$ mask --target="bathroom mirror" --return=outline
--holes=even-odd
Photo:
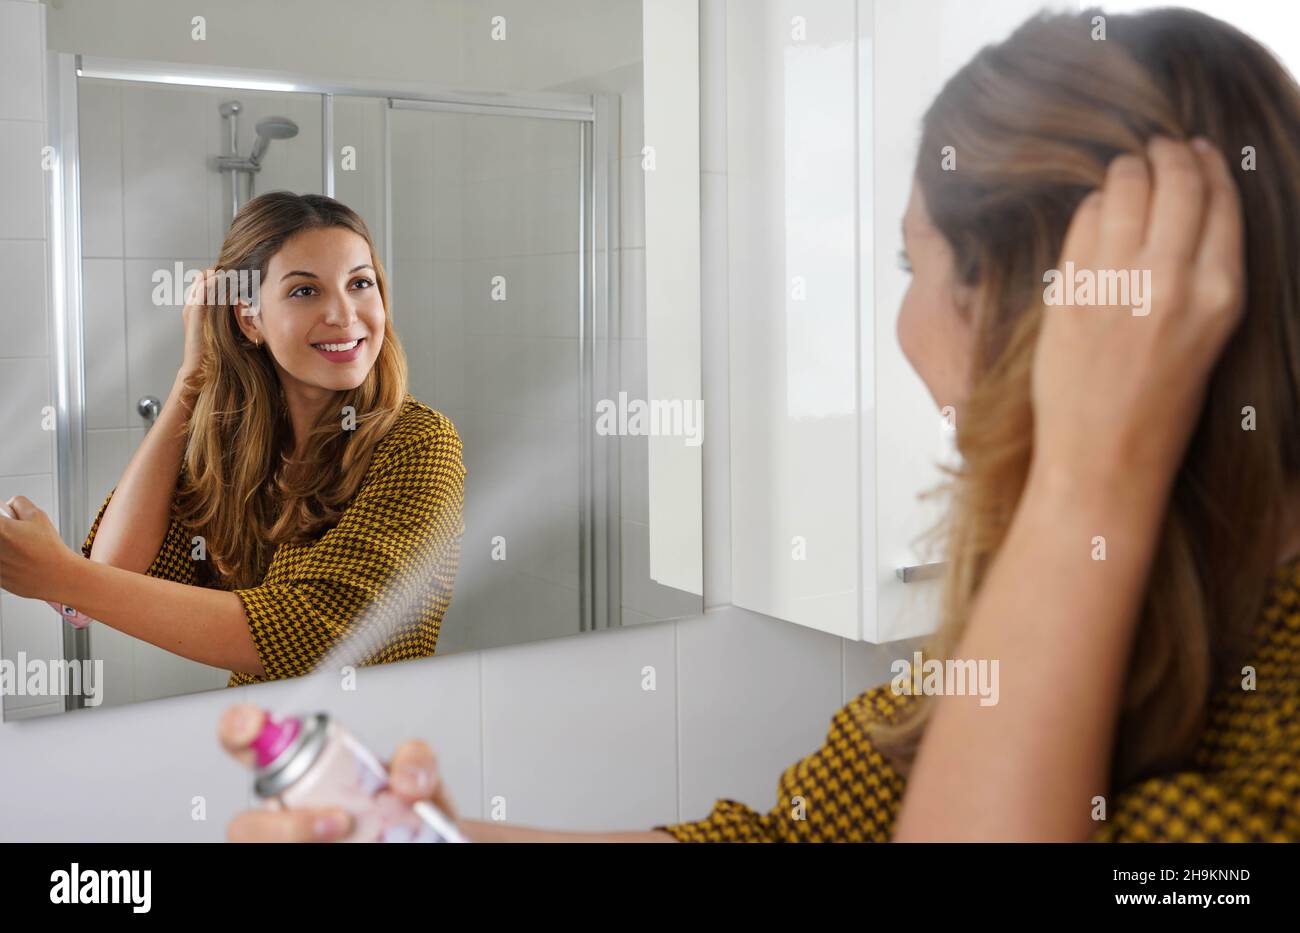
[[[0,500],[22,494],[48,513],[66,544],[75,551],[165,405],[182,359],[184,285],[215,262],[234,213],[256,195],[278,190],[332,196],[363,218],[385,271],[392,324],[407,357],[410,396],[451,421],[463,447],[463,526],[449,602],[437,628],[435,656],[689,616],[702,612],[697,9],[693,0],[433,0],[377,5],[318,0],[307,18],[299,5],[220,0],[189,10],[165,0],[49,0],[43,88],[49,162],[46,175],[48,296],[30,326],[49,329],[49,370],[7,367],[12,447],[0,459]],[[95,684],[61,695],[51,675],[45,693],[15,690],[4,696],[5,720],[225,688],[232,670],[189,659],[97,621],[75,629],[42,600],[4,592],[0,605],[0,653],[20,680],[32,664],[79,666]]]

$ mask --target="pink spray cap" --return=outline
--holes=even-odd
[[[293,742],[301,730],[303,724],[299,718],[289,717],[282,721],[278,721],[268,713],[263,727],[251,745],[256,754],[256,763],[259,768],[265,767],[275,760],[280,753]]]

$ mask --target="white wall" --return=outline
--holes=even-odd
[[[41,429],[41,408],[53,404],[53,372],[50,362],[51,335],[47,309],[45,186],[40,151],[45,142],[44,6],[33,2],[0,2],[0,205],[0,270],[13,291],[0,305],[0,332],[9,335],[0,349],[0,500],[24,494],[58,523],[54,470],[54,434]],[[19,645],[31,656],[62,657],[61,621],[45,603],[18,598],[7,592],[0,593],[0,656],[14,661]],[[40,716],[62,708],[62,701],[49,702],[45,697],[11,696],[2,698],[6,719]]]
[[[704,0],[701,10],[703,260],[705,428],[705,592],[710,611],[698,618],[363,670],[355,693],[341,693],[331,678],[310,678],[0,725],[0,840],[218,840],[230,815],[248,804],[247,776],[219,751],[213,735],[218,714],[229,703],[243,699],[281,710],[323,707],[333,711],[384,754],[406,735],[432,740],[463,814],[485,816],[487,801],[503,794],[510,821],[567,828],[633,828],[704,815],[718,795],[770,807],[781,770],[820,744],[833,711],[858,692],[886,678],[890,658],[910,653],[907,643],[886,649],[857,645],[730,607],[727,342],[724,2]],[[6,333],[29,336],[0,350],[21,356],[0,357],[0,437],[24,439],[25,460],[0,460],[22,475],[0,475],[0,495],[51,487],[52,452],[24,427],[45,396],[47,356],[44,339],[44,282],[23,285],[41,299],[0,307]],[[43,114],[23,95],[11,95],[11,109],[0,113],[0,164],[0,201],[16,207],[0,216],[0,257],[42,243],[40,180],[21,156],[41,143]],[[0,60],[6,88],[11,80],[40,85],[41,6],[24,0],[0,0]],[[0,612],[7,623],[30,602],[5,596]],[[30,618],[56,631],[58,619],[39,605]],[[657,691],[641,691],[642,668],[656,668]],[[191,820],[194,796],[206,798],[207,820]],[[50,490],[36,502],[52,507]]]

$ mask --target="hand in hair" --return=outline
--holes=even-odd
[[[203,319],[209,287],[209,280],[214,282],[219,270],[209,268],[193,281],[187,292],[186,301],[182,313],[184,329],[184,347],[182,363],[178,375],[178,382],[199,370],[203,356]]]
[[[1102,188],[1086,197],[1075,213],[1064,242],[1059,269],[1092,275],[1093,294],[1076,290],[1070,302],[1046,305],[1035,356],[1032,383],[1035,440],[1034,467],[1048,470],[1091,466],[1111,477],[1140,477],[1160,483],[1172,482],[1203,404],[1209,374],[1241,317],[1244,304],[1244,249],[1242,213],[1237,189],[1224,156],[1204,139],[1188,143],[1153,137],[1146,159],[1127,153],[1111,162]],[[1150,283],[1140,309],[1134,295],[1117,304],[1103,286],[1122,280]]]

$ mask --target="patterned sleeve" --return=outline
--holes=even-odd
[[[712,842],[887,841],[902,797],[904,782],[868,738],[864,726],[871,718],[894,715],[902,698],[895,696],[886,683],[863,693],[835,714],[825,743],[817,751],[786,769],[779,782],[776,805],[764,815],[741,803],[728,799],[718,800],[710,814],[702,820],[655,827],[685,842]]]
[[[281,546],[261,585],[234,591],[243,603],[266,680],[298,676],[312,671],[331,651],[345,653],[342,664],[381,663],[429,653],[427,642],[429,604],[438,620],[449,605],[464,527],[462,514],[465,472],[460,440],[451,421],[441,416],[433,429],[386,451],[336,525],[309,546]]]
[[[196,567],[191,555],[190,537],[181,523],[173,515],[159,551],[148,568],[144,571],[145,575],[188,585],[196,585]],[[115,486],[102,504],[92,523],[86,539],[82,546],[82,553],[88,560],[103,516],[116,490]]]
[[[1300,781],[1294,752],[1272,763],[1210,773],[1187,771],[1148,779],[1131,786],[1115,796],[1107,819],[1091,838],[1096,842],[1300,842]]]

